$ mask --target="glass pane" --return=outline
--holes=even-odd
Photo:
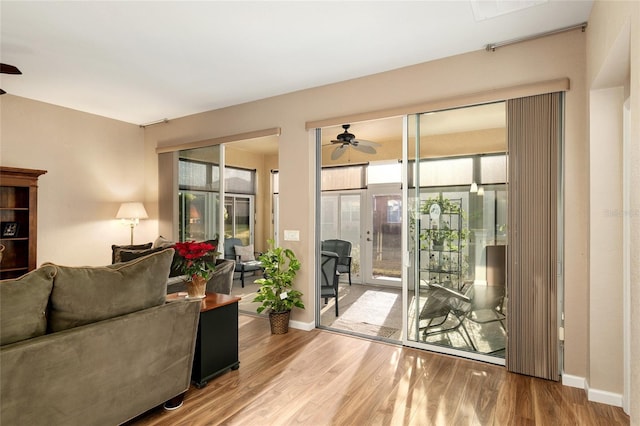
[[[246,198],[236,197],[235,202],[234,216],[235,218],[235,232],[234,237],[240,239],[245,246],[251,244],[251,232],[250,221],[251,217],[250,210],[250,200]]]
[[[360,189],[364,187],[364,183],[363,178],[364,174],[363,170],[364,166],[361,165],[357,166],[351,166],[327,168],[323,168],[321,175],[323,191],[331,190]]]
[[[217,226],[217,213],[218,193],[199,191],[188,191],[184,190],[179,192],[179,198],[180,208],[179,221],[180,237],[181,241],[189,241],[193,240],[200,241],[214,239],[218,237]]]
[[[230,167],[225,167],[225,192],[230,193],[255,194],[255,171],[241,169]]]
[[[207,177],[207,164],[203,163],[181,160],[179,162],[179,187],[198,188],[206,189],[208,184]]]
[[[389,163],[375,163],[371,162],[367,168],[367,185],[375,184],[396,183],[401,183],[401,164],[397,162]]]
[[[505,183],[507,180],[507,160],[506,155],[502,155],[498,156],[486,156],[480,158],[481,168],[481,178],[480,182],[483,184],[498,183]]]
[[[429,123],[424,114],[409,119],[410,146],[408,152],[415,154],[409,170],[418,184],[409,188],[409,243],[410,263],[408,293],[407,332],[408,339],[432,348],[439,346],[462,351],[504,358],[506,277],[505,268],[507,217],[506,155],[486,155],[482,150],[465,153],[456,159],[450,157],[458,154],[452,151],[440,153],[448,158],[434,159],[427,152],[432,151],[431,138],[421,137],[430,132],[429,126],[442,119],[437,112],[429,115]],[[463,145],[470,146],[482,132],[473,134],[474,128],[468,128],[469,142],[464,141],[464,132],[455,133]],[[469,186],[475,180],[484,191],[470,193]],[[459,121],[473,114],[473,107],[463,109]],[[445,113],[453,118],[457,111],[451,110]],[[484,146],[490,146],[489,140]]]
[[[420,162],[420,187],[437,186],[464,185],[473,183],[473,162],[472,158],[461,158],[459,159],[427,160]]]
[[[357,280],[360,275],[361,266],[360,253],[360,247],[361,219],[360,212],[361,198],[360,194],[348,195],[340,195],[340,208],[341,214],[339,239],[345,240],[351,242],[352,246],[351,255],[351,272],[352,280]],[[344,280],[348,279],[345,275]]]
[[[235,211],[233,199],[232,197],[225,197],[224,208],[224,224],[225,230],[224,228],[225,239],[232,238],[234,237],[235,230],[234,229],[234,223]]]
[[[373,248],[372,252],[373,278],[401,278],[401,220],[400,222],[402,203],[401,196],[397,195],[375,195],[372,200],[373,212]]]
[[[219,174],[220,146],[210,146],[208,147],[179,151],[179,208],[178,233],[181,241],[194,240],[200,241],[218,238],[220,232],[219,227],[220,214],[219,209]]]
[[[338,195],[322,195],[321,218],[321,240],[334,239],[339,238],[338,206]]]

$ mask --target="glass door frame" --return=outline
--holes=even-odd
[[[410,125],[416,126],[411,134],[414,135],[413,153],[420,153],[420,117],[425,113],[418,113],[403,116],[402,170],[402,200],[403,206],[402,221],[403,260],[402,281],[403,315],[403,337],[402,344],[406,346],[485,362],[500,365],[505,365],[505,359],[476,352],[472,352],[451,347],[432,344],[415,340],[409,340],[410,314],[410,307],[409,292],[413,290],[413,294],[418,294],[420,285],[419,262],[419,252],[411,248],[419,246],[419,236],[416,232],[413,241],[409,229],[412,212],[417,212],[420,200],[420,184],[415,185],[413,189],[409,187],[409,168],[412,164],[414,181],[419,182],[420,172],[420,161],[409,162],[409,151],[410,143],[409,136]],[[415,313],[419,308],[419,304],[414,309]],[[409,205],[412,198],[414,203]],[[417,304],[419,299],[415,298]]]

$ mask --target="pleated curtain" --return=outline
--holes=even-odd
[[[558,302],[557,296],[558,286],[557,272],[558,248],[559,149],[562,129],[562,92],[553,93],[507,100],[507,111],[509,198],[508,206],[509,222],[507,281],[507,327],[508,331],[506,365],[509,371],[552,380],[559,380]]]

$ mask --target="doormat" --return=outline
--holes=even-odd
[[[365,335],[385,338],[389,338],[399,331],[398,329],[390,327],[361,322],[343,321],[339,318],[329,326],[336,329]]]

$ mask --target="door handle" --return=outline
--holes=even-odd
[[[368,237],[365,239],[368,241],[372,241],[372,239]]]

